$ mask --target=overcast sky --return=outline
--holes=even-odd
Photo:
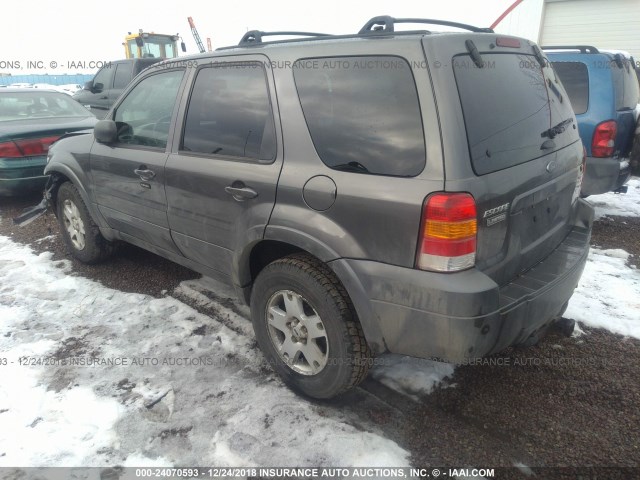
[[[0,73],[79,73],[67,70],[66,65],[72,61],[104,61],[125,58],[122,43],[126,34],[141,29],[161,33],[180,34],[187,45],[187,53],[198,53],[187,20],[191,15],[206,47],[206,37],[211,37],[213,48],[237,43],[247,29],[272,30],[301,30],[339,34],[354,33],[371,17],[386,14],[398,17],[414,17],[446,19],[488,27],[514,0],[456,0],[428,1],[332,0],[287,2],[275,0],[216,1],[194,0],[165,1],[131,0],[94,1],[90,0],[12,0],[3,2],[3,45],[0,51]],[[43,70],[26,70],[27,61],[42,62]],[[11,70],[10,64],[20,61],[21,71]],[[55,70],[50,69],[51,61],[59,64]],[[90,71],[78,69],[86,74]]]

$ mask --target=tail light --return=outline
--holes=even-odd
[[[428,196],[423,206],[420,233],[419,246],[416,256],[416,267],[420,269],[444,272],[451,272],[463,270],[474,266],[476,251],[477,216],[475,200],[469,193],[438,193]]]
[[[593,135],[592,144],[591,148],[593,157],[611,157],[614,152],[615,139],[617,132],[617,125],[615,121],[606,121],[597,125]]]
[[[12,158],[23,157],[22,153],[17,146],[13,141],[6,142],[0,143],[0,158]]]
[[[61,137],[57,136],[51,136],[34,139],[25,139],[0,143],[0,157],[7,158],[16,158],[30,156],[46,155],[51,145]]]

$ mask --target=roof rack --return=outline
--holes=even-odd
[[[331,36],[331,34],[310,32],[290,31],[285,31],[267,32],[256,30],[252,30],[245,33],[237,46],[245,46],[263,43],[263,37],[270,36],[292,36],[315,37],[326,37]]]
[[[395,24],[406,23],[413,23],[438,25],[454,27],[471,31],[476,32],[493,33],[493,30],[489,28],[483,28],[461,23],[449,21],[433,19],[409,18],[396,18],[389,16],[379,16],[371,18],[358,32],[361,35],[395,32]]]
[[[585,45],[570,45],[566,46],[541,46],[542,50],[578,50],[582,53],[586,53],[595,54],[600,53],[596,47]]]

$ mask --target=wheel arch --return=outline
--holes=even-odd
[[[110,230],[108,225],[91,200],[89,194],[85,188],[83,183],[75,172],[65,164],[57,163],[46,167],[45,173],[51,176],[51,186],[49,189],[50,196],[49,200],[51,203],[54,211],[57,215],[57,192],[60,186],[66,182],[70,182],[76,187],[89,211],[90,215],[102,231],[103,229]]]
[[[352,303],[367,340],[374,354],[380,354],[387,350],[377,316],[373,309],[369,298],[355,272],[332,250],[318,241],[302,233],[291,230],[286,230],[286,235],[277,235],[281,229],[270,232],[269,236],[247,247],[237,263],[238,269],[238,277],[242,283],[241,294],[245,302],[249,305],[253,283],[261,271],[272,262],[279,259],[295,253],[304,253],[327,265],[346,291]]]

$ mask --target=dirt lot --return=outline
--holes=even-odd
[[[625,338],[604,331],[584,328],[586,334],[568,339],[554,332],[538,345],[526,350],[516,349],[503,352],[492,365],[459,366],[450,380],[417,403],[371,379],[350,393],[325,405],[328,412],[343,411],[366,424],[376,424],[385,436],[411,452],[413,465],[420,467],[434,466],[487,468],[512,467],[498,472],[497,478],[521,478],[531,467],[538,478],[634,478],[640,476],[640,386],[637,369],[640,362],[640,340]],[[97,280],[106,286],[123,291],[142,293],[157,297],[173,291],[182,280],[200,277],[196,273],[134,247],[122,246],[114,259],[102,265],[88,266],[79,263],[66,254],[59,236],[55,216],[47,215],[22,228],[15,227],[7,220],[16,215],[25,207],[38,203],[39,197],[0,199],[0,235],[8,236],[16,242],[30,245],[35,251],[53,251],[55,259],[70,259],[75,274]],[[637,265],[640,257],[640,218],[619,218],[596,221],[591,244],[603,248],[621,248],[634,255],[628,262]]]

